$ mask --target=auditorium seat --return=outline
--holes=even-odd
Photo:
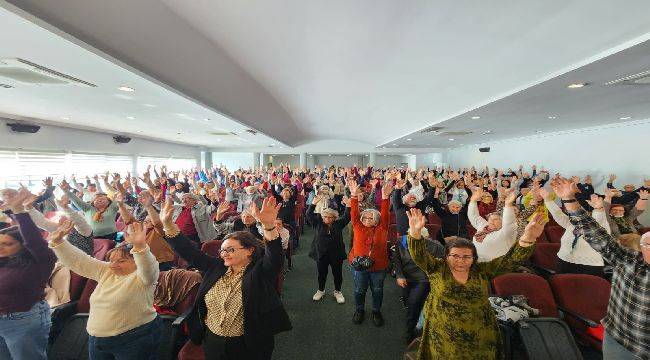
[[[540,243],[535,246],[533,254],[531,257],[530,262],[534,269],[539,272],[542,276],[547,277],[555,274],[557,270],[557,254],[560,248],[560,244],[554,243]]]
[[[514,295],[524,295],[528,300],[528,304],[532,307],[540,310],[539,317],[549,317],[558,318],[559,316],[556,303],[549,285],[545,279],[537,275],[522,273],[509,273],[497,277],[492,280],[493,289],[496,295],[502,297]]]
[[[544,235],[545,233],[546,237],[550,243],[560,243],[565,230],[564,228],[558,225],[556,226],[549,226],[547,225],[544,230]]]
[[[441,225],[441,220],[436,213],[430,213],[428,214],[427,215],[427,222],[431,224],[436,224]]]
[[[441,226],[442,225],[433,223],[435,224],[427,223],[429,224],[425,224],[425,226],[429,234],[429,238],[430,237],[434,239],[436,238],[439,231],[440,231]]]
[[[602,349],[602,340],[590,335],[588,331],[589,328],[598,328],[600,320],[605,317],[611,288],[610,283],[604,279],[596,276],[583,274],[560,274],[553,276],[550,280],[550,284],[560,309],[564,314],[564,319],[576,336],[579,341],[600,350]]]
[[[473,226],[468,223],[466,226],[467,231],[468,235],[468,239],[472,240],[477,231]]]
[[[212,240],[204,242],[201,246],[201,250],[205,253],[214,257],[218,257],[220,256],[219,252],[223,241],[221,240]]]
[[[94,242],[94,252],[93,254],[96,259],[103,261],[105,260],[105,257],[108,251],[115,247],[115,243],[114,240],[97,238],[93,240]]]

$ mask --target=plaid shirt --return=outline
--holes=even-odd
[[[586,241],[610,263],[614,269],[612,285],[606,317],[603,321],[607,334],[611,336],[628,350],[642,359],[650,359],[650,265],[645,262],[641,253],[628,250],[618,245],[616,239],[607,233],[583,208],[573,212],[568,212],[571,222],[584,237]]]

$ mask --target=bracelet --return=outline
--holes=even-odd
[[[277,229],[275,226],[269,229],[265,228],[263,228],[265,232],[266,231],[272,231]]]
[[[165,237],[170,238],[177,237],[180,232],[180,228],[179,230],[178,226],[174,226],[170,228],[164,228],[163,230],[165,234]]]
[[[560,201],[564,204],[569,203],[573,203],[577,202],[577,199],[574,198],[572,199],[565,200],[563,199]]]
[[[521,241],[521,240],[518,242],[529,245],[536,243],[534,242],[533,242]]]
[[[640,198],[640,200],[642,200],[646,201],[650,198]]]

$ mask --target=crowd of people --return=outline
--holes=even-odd
[[[344,304],[343,266],[347,259],[353,280],[354,310],[350,320],[355,324],[364,323],[368,288],[372,299],[370,318],[375,327],[384,325],[382,309],[386,279],[393,275],[407,310],[403,336],[406,344],[420,336],[418,359],[499,359],[503,349],[496,318],[488,300],[490,279],[505,273],[521,271],[549,220],[564,228],[557,263],[558,273],[576,273],[607,277],[606,268],[611,268],[612,290],[604,326],[603,354],[606,359],[648,358],[650,351],[650,233],[642,234],[638,218],[648,204],[650,180],[617,188],[612,174],[600,193],[594,188],[591,177],[565,177],[535,168],[496,169],[320,167],[296,169],[284,165],[232,171],[222,167],[184,171],[148,168],[140,177],[109,172],[84,179],[43,179],[44,189],[35,195],[26,188],[0,190],[3,218],[0,233],[0,359],[45,359],[51,330],[50,307],[70,301],[66,289],[56,288],[54,274],[73,272],[98,283],[91,297],[87,328],[90,359],[154,359],[162,338],[162,321],[153,304],[160,273],[180,266],[179,258],[203,278],[186,321],[190,340],[203,348],[207,359],[271,359],[275,335],[293,328],[282,301],[281,279],[292,269],[291,253],[304,246],[299,236],[302,217],[314,231],[308,254],[315,262],[314,268],[297,270],[314,273],[316,291],[311,300],[317,302],[325,298],[328,273],[332,272],[335,302]],[[102,259],[93,258],[94,238],[111,239],[118,244]],[[222,240],[217,258],[201,250],[203,243]],[[428,226],[432,217],[438,218],[438,226]],[[423,329],[415,326],[423,318]]]

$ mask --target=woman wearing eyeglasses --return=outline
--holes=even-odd
[[[545,222],[541,215],[537,215],[528,225],[517,243],[503,256],[488,262],[479,263],[476,248],[469,239],[458,238],[446,243],[445,259],[434,258],[429,252],[421,232],[427,220],[419,209],[413,209],[407,214],[409,221],[408,247],[413,260],[427,275],[430,280],[431,290],[424,307],[425,322],[417,359],[499,359],[500,339],[496,319],[488,300],[488,285],[492,278],[510,271],[531,256],[536,240],[543,230]]]
[[[280,207],[271,196],[263,201],[261,209],[251,204],[252,215],[262,224],[264,246],[254,235],[247,231],[239,231],[227,235],[222,244],[219,258],[210,256],[196,249],[180,231],[173,221],[173,206],[169,198],[161,210],[160,217],[163,224],[166,238],[178,254],[186,260],[193,263],[203,274],[203,280],[197,294],[196,301],[187,318],[191,341],[196,344],[202,344],[206,359],[270,359],[274,346],[274,334],[292,329],[289,318],[274,287],[275,281],[281,269],[283,259],[281,241],[275,222]]]

